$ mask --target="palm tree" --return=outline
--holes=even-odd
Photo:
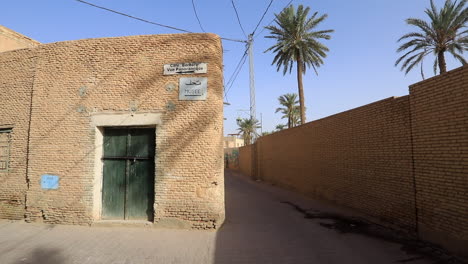
[[[260,128],[259,123],[256,119],[252,118],[238,118],[236,121],[238,126],[239,126],[238,130],[242,136],[244,140],[244,144],[246,145],[253,144],[252,139],[256,136],[257,136],[256,132],[256,128]]]
[[[280,131],[285,129],[286,127],[287,126],[283,124],[279,124],[274,128],[278,131]]]
[[[310,18],[308,15],[310,8],[299,5],[296,13],[293,5],[284,8],[279,14],[275,14],[275,21],[278,26],[270,26],[264,27],[270,31],[270,35],[265,37],[276,39],[277,43],[264,52],[272,51],[276,54],[271,65],[276,64],[278,72],[283,67],[283,74],[291,73],[295,61],[296,62],[297,70],[298,92],[299,96],[301,123],[305,124],[305,111],[302,75],[305,74],[308,67],[312,67],[316,73],[319,66],[323,64],[323,58],[325,58],[329,49],[317,40],[322,39],[331,39],[330,33],[335,30],[325,30],[313,31],[319,24],[327,18],[326,14],[319,16],[316,11]]]
[[[401,66],[402,71],[406,69],[405,74],[406,74],[417,65],[423,62],[424,57],[431,53],[435,54],[434,70],[435,75],[438,67],[441,74],[446,72],[445,52],[448,52],[464,65],[466,64],[466,60],[462,56],[464,51],[468,50],[468,30],[466,30],[466,24],[468,20],[468,9],[464,7],[467,0],[456,1],[446,0],[444,7],[438,10],[433,1],[434,0],[430,0],[431,8],[427,8],[425,12],[430,18],[430,23],[423,20],[414,18],[410,18],[405,21],[409,25],[416,26],[420,32],[413,32],[403,35],[398,41],[407,41],[398,48],[397,52],[407,52],[396,61],[395,66],[403,62]]]
[[[284,107],[281,107],[277,108],[275,112],[276,113],[280,112],[283,114],[282,118],[287,118],[288,122],[287,124],[289,129],[290,128],[295,126],[298,124],[299,114],[300,116],[299,107],[297,98],[297,94],[291,93],[287,93],[289,94],[282,95],[278,98],[279,104]]]

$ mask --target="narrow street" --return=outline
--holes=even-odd
[[[409,255],[400,249],[401,245],[357,234],[343,234],[319,224],[327,220],[307,219],[291,205],[297,205],[303,208],[339,213],[331,208],[308,199],[263,183],[251,181],[236,173],[226,171],[226,210],[227,218],[223,227],[218,232],[158,229],[146,227],[94,227],[37,224],[29,224],[21,222],[0,221],[0,263],[5,264],[36,263],[58,264],[63,263],[221,263],[289,263],[293,264],[308,263],[403,263],[420,264],[434,262],[417,255]]]

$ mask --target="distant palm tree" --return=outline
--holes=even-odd
[[[252,118],[238,118],[237,120],[238,130],[242,136],[244,140],[244,144],[247,145],[254,143],[252,141],[255,136],[257,136],[256,132],[255,132],[257,128],[260,128],[259,123],[256,119]]]
[[[282,95],[278,98],[279,104],[284,107],[281,107],[277,108],[275,112],[276,113],[280,112],[283,114],[282,118],[287,118],[288,122],[287,124],[289,129],[290,128],[296,126],[298,123],[300,114],[299,107],[297,98],[297,94],[291,93],[287,93],[289,94]]]
[[[287,126],[283,124],[279,124],[274,128],[278,131],[280,131],[285,129],[286,127]]]
[[[319,66],[323,64],[323,58],[327,57],[328,48],[318,41],[320,39],[331,39],[330,34],[335,30],[325,30],[313,31],[319,24],[327,18],[326,14],[317,17],[317,11],[309,18],[308,15],[310,8],[299,5],[296,12],[293,5],[283,9],[279,14],[275,14],[275,21],[278,26],[267,26],[266,29],[270,30],[270,35],[265,37],[276,39],[277,43],[264,52],[272,51],[276,54],[271,65],[276,64],[278,72],[283,67],[283,74],[291,73],[295,61],[297,68],[297,76],[301,123],[305,124],[305,112],[304,95],[302,77],[308,67],[312,67],[316,73]]]
[[[395,62],[395,67],[402,62],[401,69],[406,74],[417,65],[423,62],[424,57],[431,53],[435,54],[434,69],[434,74],[437,74],[437,65],[441,74],[447,72],[444,52],[448,52],[451,54],[465,66],[466,61],[463,57],[463,52],[468,50],[468,30],[466,30],[466,24],[468,20],[468,9],[464,7],[467,0],[456,1],[446,0],[444,7],[438,10],[433,1],[434,0],[430,0],[431,8],[427,8],[425,12],[430,18],[430,23],[423,20],[414,18],[405,19],[408,25],[416,26],[420,32],[414,32],[403,35],[398,41],[408,40],[397,49],[397,52],[407,52]],[[421,73],[423,77],[422,68]]]

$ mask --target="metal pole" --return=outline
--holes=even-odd
[[[256,112],[255,99],[255,90],[254,75],[254,71],[253,50],[253,36],[251,33],[248,37],[248,44],[249,66],[250,89],[250,117],[252,120],[256,120],[256,115],[255,110]],[[254,137],[256,133],[256,128],[254,126]]]
[[[261,133],[259,134],[263,135],[263,124],[262,113],[260,113],[260,125]]]

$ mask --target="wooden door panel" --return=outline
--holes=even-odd
[[[128,156],[145,157],[154,157],[155,145],[154,147],[155,129],[153,128],[142,128],[138,129],[130,129],[130,135],[129,142],[130,140],[129,148],[127,154]]]
[[[133,162],[130,162],[129,175],[129,183],[127,187],[127,198],[126,211],[127,219],[136,220],[152,220],[153,218],[154,180],[154,162],[151,160],[137,160]]]
[[[121,129],[105,128],[104,145],[104,158],[109,157],[119,157],[126,156],[127,151],[127,147],[128,129]]]
[[[102,211],[102,219],[108,220],[111,219],[124,219],[125,196],[126,182],[126,160],[104,160],[103,168],[104,180],[103,178],[102,204],[103,202]]]

